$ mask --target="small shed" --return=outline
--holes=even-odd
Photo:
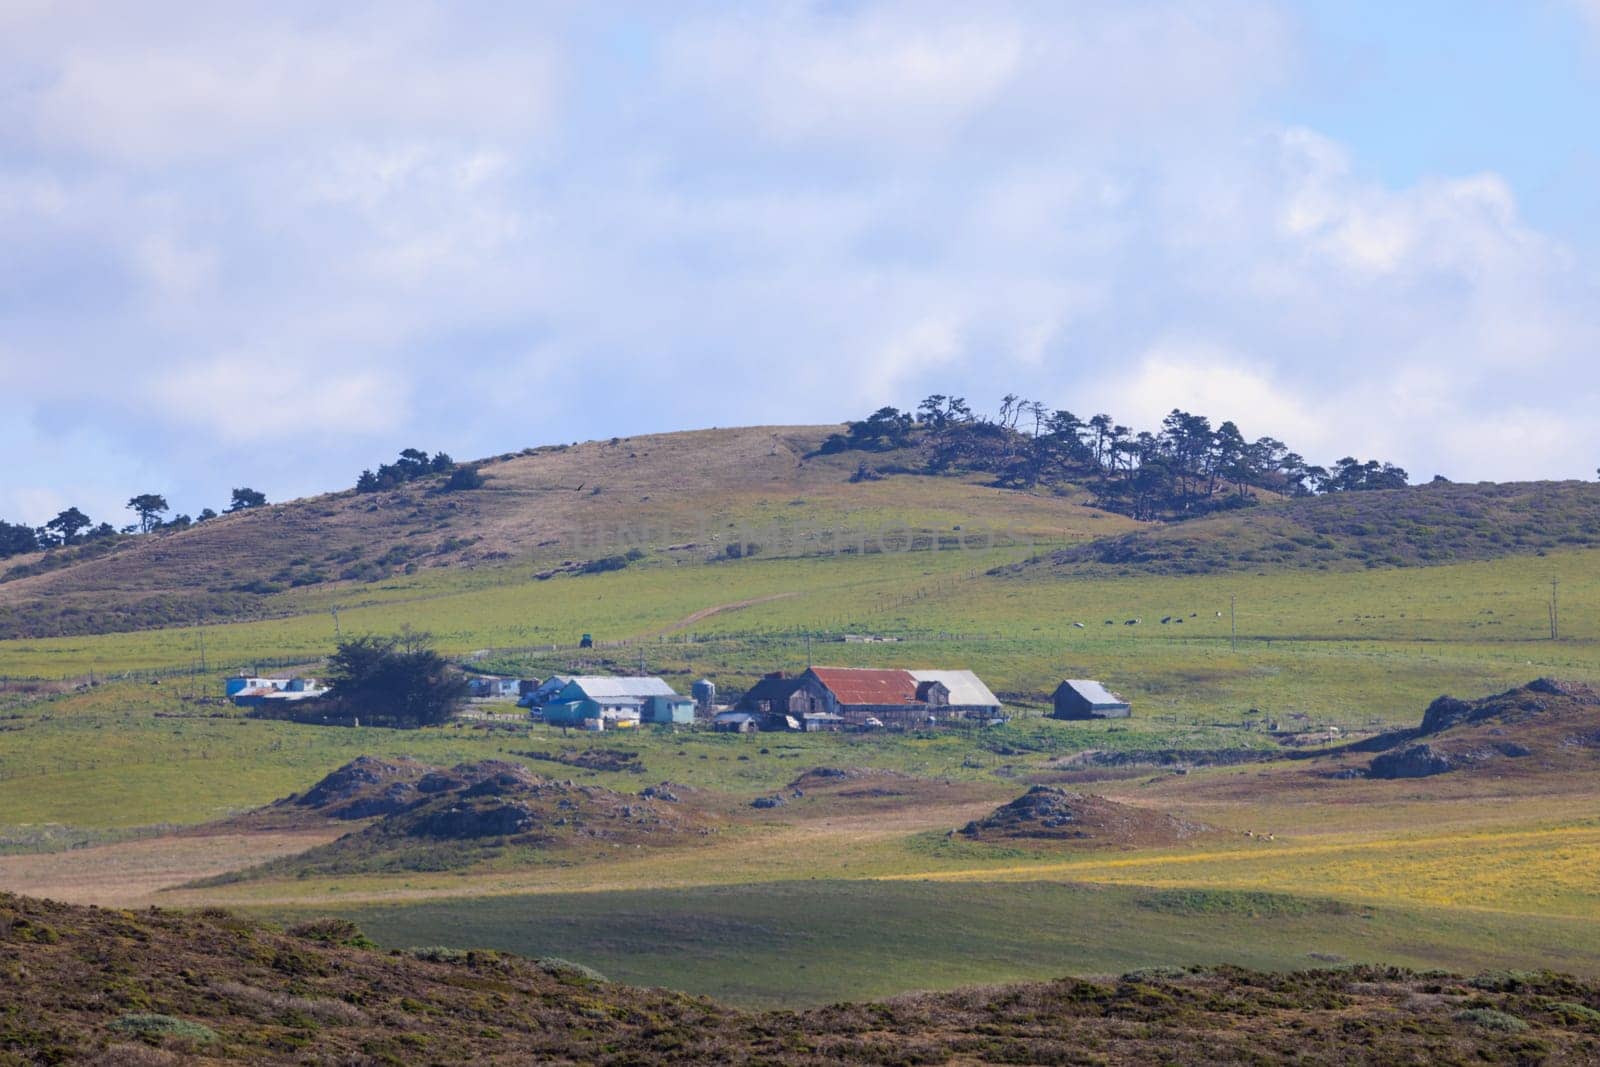
[[[836,714],[824,712],[805,713],[801,718],[804,732],[838,732],[843,730],[845,723],[843,716]]]
[[[1053,695],[1054,709],[1053,718],[1075,720],[1126,718],[1131,717],[1131,704],[1121,697],[1107,689],[1099,681],[1080,679],[1067,679],[1060,684]]]
[[[641,721],[645,723],[666,724],[688,724],[694,721],[695,705],[693,700],[680,696],[655,694],[646,697],[641,712]]]
[[[720,732],[753,733],[759,729],[759,724],[756,716],[743,712],[724,712],[716,716],[713,720],[713,729]]]

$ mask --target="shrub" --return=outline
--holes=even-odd
[[[179,1062],[179,1057],[168,1051],[141,1044],[118,1043],[109,1046],[90,1062],[91,1067],[169,1067]]]
[[[323,944],[363,948],[376,948],[375,943],[365,936],[359,927],[351,920],[335,917],[320,917],[303,922],[289,928],[288,935]]]
[[[1520,1032],[1527,1029],[1527,1024],[1522,1020],[1505,1012],[1486,1008],[1474,1008],[1458,1012],[1454,1017],[1457,1021],[1468,1022],[1487,1029],[1510,1033]]]
[[[412,949],[410,954],[416,959],[427,962],[454,964],[461,964],[467,961],[469,953],[465,950],[443,946],[425,946]]]
[[[445,492],[449,492],[480,489],[484,486],[485,480],[477,466],[463,465],[455,468],[443,487]]]
[[[157,1013],[135,1013],[122,1016],[108,1025],[110,1029],[147,1038],[173,1037],[201,1043],[209,1043],[217,1040],[218,1035],[208,1027],[171,1016]]]
[[[535,961],[537,966],[553,977],[570,980],[574,979],[586,982],[606,983],[610,980],[593,968],[558,957],[543,957]]]

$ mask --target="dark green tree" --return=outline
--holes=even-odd
[[[126,507],[135,512],[140,532],[147,533],[160,524],[162,515],[170,508],[164,497],[159,494],[147,493],[130,498]]]
[[[468,691],[466,678],[433,649],[428,635],[407,630],[399,636],[360,636],[341,642],[329,662],[329,674],[332,685],[328,698],[336,702],[341,712],[374,723],[387,723],[411,728],[448,722],[465,701]]]
[[[226,513],[232,513],[266,505],[267,501],[265,494],[252,488],[234,488],[231,493],[231,505],[226,509]]]
[[[39,547],[37,536],[33,528],[20,524],[14,524],[0,519],[0,559],[34,551]]]
[[[471,490],[480,488],[485,484],[485,480],[477,467],[465,464],[455,468],[451,473],[444,486],[445,491],[452,491]]]
[[[76,507],[69,507],[47,522],[44,528],[59,538],[61,545],[71,545],[77,542],[79,532],[92,525],[92,520]]]

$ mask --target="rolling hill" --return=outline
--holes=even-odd
[[[884,530],[926,538],[979,524],[1064,543],[1134,528],[1133,521],[1084,506],[1084,496],[1037,495],[993,488],[974,478],[893,477],[855,481],[857,458],[813,454],[832,427],[752,427],[688,432],[535,448],[482,461],[483,488],[446,493],[444,474],[374,493],[344,491],[223,516],[188,530],[131,539],[104,555],[70,549],[13,560],[0,574],[0,637],[34,637],[107,632],[297,614],[308,591],[364,587],[391,578],[443,569],[526,568],[514,578],[574,571],[637,548],[671,562],[721,555],[731,541],[754,542],[766,555],[829,551],[843,531]]]
[[[1349,492],[1276,502],[1177,524],[1151,526],[1055,551],[1015,570],[1035,574],[1040,568],[1077,577],[1141,574],[1174,576],[1289,569],[1348,570],[1367,568],[1426,566],[1536,554],[1558,549],[1600,546],[1600,484],[1577,482],[1535,482],[1529,483],[1435,484],[1396,490]]]

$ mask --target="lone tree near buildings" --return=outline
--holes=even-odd
[[[267,505],[267,499],[264,493],[254,489],[246,487],[233,489],[231,495],[231,502],[226,512],[231,513]]]
[[[431,647],[429,635],[408,630],[398,637],[362,636],[342,641],[328,663],[332,688],[327,697],[337,704],[339,713],[371,723],[411,727],[440,724],[449,721],[465,701],[468,691],[466,678]]]
[[[147,492],[131,498],[126,505],[128,509],[134,511],[138,519],[140,533],[147,533],[161,524],[161,516],[169,510],[169,505],[162,495]]]

